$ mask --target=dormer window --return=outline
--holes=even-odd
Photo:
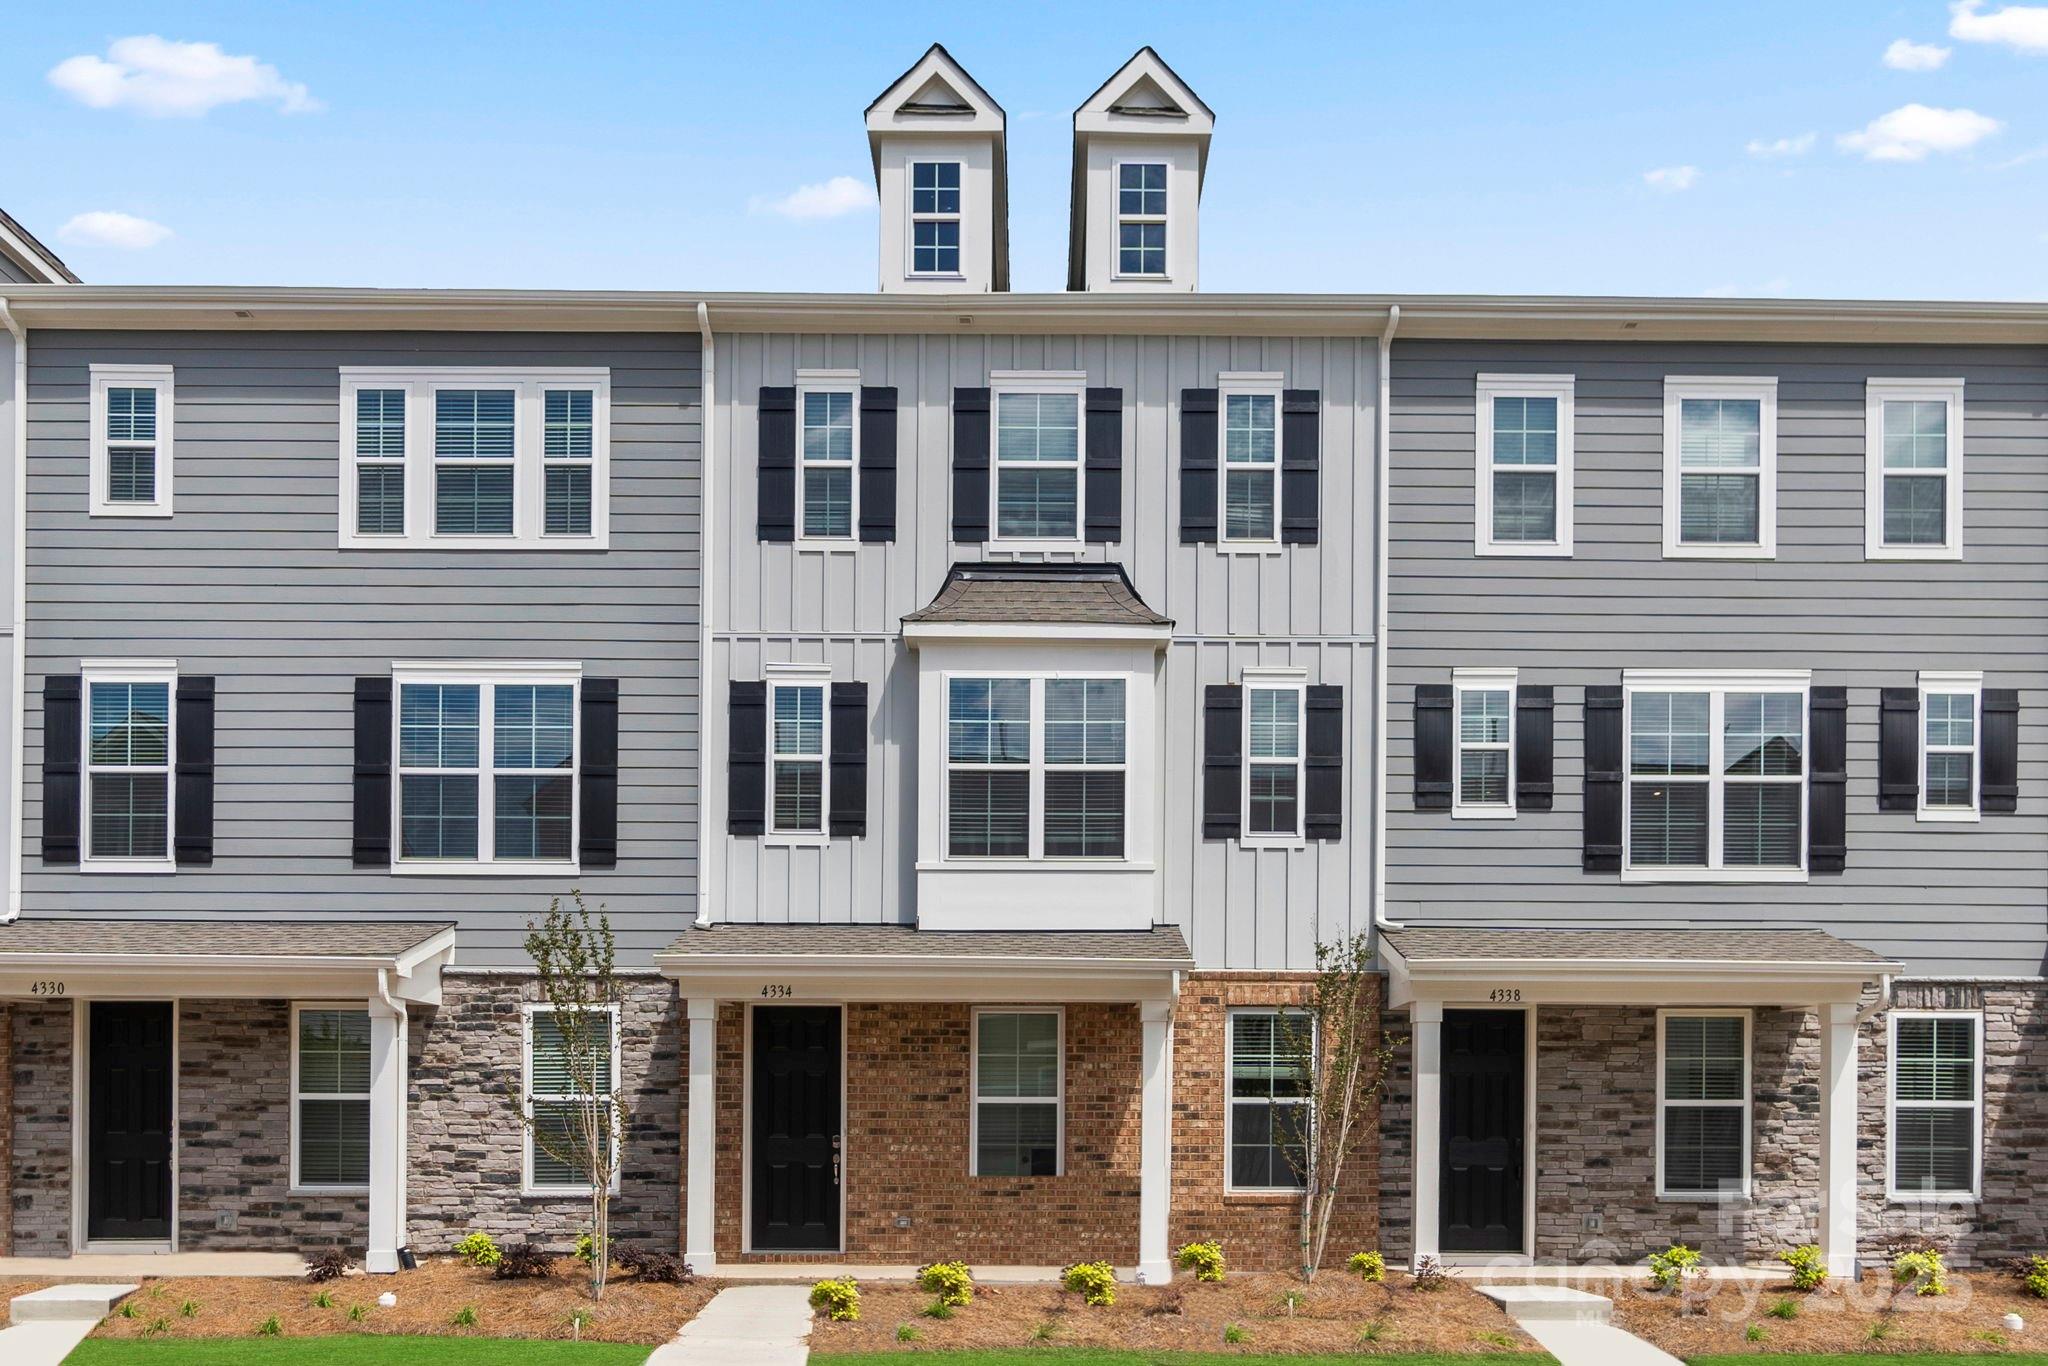
[[[961,163],[954,161],[916,161],[911,166],[912,274],[956,276],[961,274]]]
[[[1129,277],[1165,277],[1167,273],[1167,165],[1162,162],[1125,162],[1118,165],[1118,275]]]

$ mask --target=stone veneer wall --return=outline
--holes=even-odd
[[[73,1005],[68,1001],[20,1001],[12,1006],[13,1048],[8,1060],[12,1084],[10,1193],[13,1256],[64,1255],[70,1251],[71,1217],[71,1132]]]
[[[12,1254],[13,1130],[13,1008],[11,1003],[0,1002],[0,1257]]]

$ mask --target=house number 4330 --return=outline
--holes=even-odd
[[[54,980],[37,980],[32,983],[31,994],[36,996],[53,997],[60,997],[67,994],[66,982]]]

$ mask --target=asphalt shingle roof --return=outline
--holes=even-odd
[[[441,923],[399,922],[370,919],[343,922],[275,921],[171,921],[50,918],[21,920],[0,927],[0,954],[104,954],[182,956],[328,957],[397,958],[453,926]]]
[[[903,617],[905,623],[942,624],[1011,624],[1171,626],[1171,621],[1146,606],[1119,565],[1100,563],[956,563],[950,568],[945,582],[929,606]]]
[[[1383,931],[1387,943],[1409,962],[1457,960],[1557,960],[1580,961],[1642,960],[1680,963],[1881,964],[1887,961],[1870,950],[1815,929],[1766,930],[1706,929],[1630,930],[1492,929],[1419,927]]]
[[[687,930],[663,951],[664,956],[712,957],[769,954],[846,956],[1119,960],[1193,967],[1193,959],[1180,928],[1166,925],[1138,931],[934,931],[901,924],[721,924]]]

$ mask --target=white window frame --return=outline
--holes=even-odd
[[[1481,556],[1534,556],[1567,557],[1573,553],[1573,516],[1575,477],[1575,374],[1498,374],[1480,373],[1475,380],[1475,554]],[[1555,399],[1557,406],[1557,453],[1552,471],[1555,488],[1555,538],[1549,542],[1495,540],[1493,510],[1495,474],[1502,472],[1529,474],[1544,467],[1521,465],[1494,466],[1493,457],[1495,400],[1503,398]]]
[[[1885,1189],[1888,1202],[1904,1204],[1941,1204],[1974,1203],[1981,1199],[1984,1143],[1984,1060],[1986,1032],[1983,1012],[1975,1010],[1894,1008],[1887,1013]],[[1974,1025],[1973,1101],[1969,1102],[1918,1101],[1901,1103],[1897,1096],[1898,1064],[1898,1025],[1905,1019],[1967,1019]],[[1929,1192],[1899,1190],[1896,1185],[1897,1112],[1901,1109],[1969,1109],[1973,1114],[1972,1181],[1969,1191]]]
[[[523,1196],[591,1196],[595,1189],[587,1182],[558,1185],[537,1185],[534,1176],[534,1154],[537,1141],[530,1123],[533,1112],[533,1067],[534,1015],[541,1013],[554,1014],[554,1008],[544,1002],[523,1002],[522,1007],[522,1080],[520,1103],[529,1122],[523,1125],[521,1192]],[[620,1012],[617,1003],[606,1003],[593,1008],[610,1016],[612,1140],[615,1154],[624,1140],[620,1096],[624,1089],[621,1068]],[[615,1160],[609,1190],[614,1196],[620,1192],[623,1164]],[[576,1097],[551,1094],[541,1099],[574,1101]]]
[[[908,278],[927,280],[953,280],[965,278],[968,244],[964,221],[968,193],[969,167],[963,156],[935,154],[907,154],[904,175],[906,199],[905,272]],[[923,213],[916,210],[916,169],[922,164],[952,164],[958,170],[960,210],[950,213],[937,212]],[[916,228],[922,222],[950,222],[955,223],[960,266],[953,270],[919,271],[916,267]]]
[[[339,545],[344,549],[525,550],[601,550],[609,547],[611,377],[608,367],[398,367],[344,366],[340,368],[340,450]],[[435,394],[448,389],[509,389],[515,391],[513,531],[508,535],[439,534],[435,531]],[[405,530],[402,534],[362,533],[357,530],[356,392],[365,389],[405,390]],[[545,534],[545,391],[553,389],[580,389],[592,391],[591,529],[588,535]]]
[[[1298,1197],[1302,1192],[1301,1186],[1240,1186],[1234,1183],[1234,1113],[1239,1104],[1297,1104],[1308,1111],[1310,1139],[1313,1143],[1315,1122],[1313,1075],[1310,1080],[1309,1094],[1297,1103],[1234,1097],[1235,1019],[1241,1016],[1264,1015],[1282,1016],[1292,1014],[1306,1020],[1311,1031],[1315,1029],[1314,1019],[1305,1008],[1273,1005],[1233,1007],[1225,1011],[1225,1062],[1222,1081],[1225,1111],[1224,1118],[1223,1175],[1225,1194],[1284,1194]],[[1319,1044],[1312,1035],[1311,1056],[1319,1056]]]
[[[85,873],[175,873],[177,789],[177,710],[178,668],[176,660],[86,660],[81,661],[80,752],[80,869]],[[164,854],[160,857],[94,857],[92,834],[92,791],[95,773],[144,774],[162,771],[166,778],[166,833]],[[167,687],[166,759],[162,766],[96,765],[92,759],[92,689],[98,683],[164,683]]]
[[[1893,561],[1956,561],[1964,558],[1963,526],[1964,398],[1964,378],[1925,379],[1872,377],[1866,379],[1866,559]],[[1887,471],[1884,465],[1884,404],[1888,401],[1942,402],[1947,405],[1947,445],[1945,467],[1940,471]],[[1884,481],[1888,475],[1944,480],[1945,484],[1945,542],[1936,546],[1890,546],[1884,542]]]
[[[1221,372],[1218,377],[1217,422],[1218,499],[1217,552],[1227,554],[1277,554],[1282,552],[1282,501],[1281,472],[1284,459],[1284,425],[1283,398],[1286,376],[1276,372]],[[1263,538],[1229,537],[1227,512],[1228,482],[1232,467],[1228,457],[1228,409],[1231,396],[1271,396],[1274,414],[1274,459],[1268,471],[1272,481],[1273,535]],[[1157,277],[1127,277],[1137,279]]]
[[[1171,221],[1173,190],[1173,167],[1171,162],[1160,158],[1132,156],[1115,160],[1112,167],[1111,190],[1114,220],[1110,244],[1112,279],[1144,282],[1171,283],[1174,266]],[[1165,174],[1166,211],[1156,215],[1124,213],[1121,208],[1121,173],[1126,165],[1159,167]],[[1156,273],[1127,273],[1121,270],[1121,227],[1126,223],[1160,225],[1163,230],[1163,271]]]
[[[768,771],[765,843],[785,845],[808,845],[828,843],[830,827],[831,673],[828,665],[770,664],[764,670],[767,686]],[[775,766],[778,759],[816,760],[820,767],[820,819],[817,831],[783,830],[775,826]],[[780,691],[814,688],[820,692],[822,705],[821,748],[816,755],[778,752],[775,743],[776,696]]]
[[[860,544],[861,373],[857,370],[799,370],[796,378],[796,542],[814,548],[849,548]],[[849,462],[808,460],[805,450],[805,407],[807,395],[814,393],[841,393],[849,395],[852,420],[852,452]],[[844,537],[806,533],[807,469],[813,465],[822,469],[845,469],[849,476],[849,531]]]
[[[1066,1043],[1064,1006],[1019,1005],[979,1005],[973,1009],[970,1036],[970,1130],[968,1150],[969,1176],[984,1176],[979,1167],[979,1114],[982,1104],[1019,1104],[1042,1105],[1047,1102],[1041,1097],[983,1097],[979,1090],[979,1041],[981,1020],[986,1015],[1051,1015],[1055,1018],[1058,1065],[1054,1102],[1056,1118],[1056,1176],[1066,1176],[1065,1147],[1065,1093],[1066,1089],[1065,1052]],[[994,1175],[990,1179],[1024,1180],[1045,1179],[1041,1177]]]
[[[1983,742],[1982,671],[1922,671],[1917,678],[1919,703],[1916,741],[1919,791],[1917,816],[1922,822],[1975,823],[1981,821],[1982,803],[1981,791]],[[1969,807],[1938,807],[1929,805],[1928,758],[1931,749],[1928,739],[1928,700],[1931,695],[1968,695],[1972,705],[1972,743],[1970,747],[1940,746],[1942,753],[1969,753],[1971,760],[1971,802]]]
[[[1305,847],[1306,725],[1307,670],[1296,667],[1245,668],[1240,675],[1243,698],[1240,747],[1243,764],[1239,843],[1248,847]],[[1253,833],[1251,819],[1251,770],[1256,763],[1277,767],[1285,761],[1256,759],[1251,752],[1252,698],[1253,691],[1281,691],[1293,693],[1297,716],[1295,767],[1296,814],[1295,827],[1291,832]]]
[[[467,662],[400,662],[393,665],[393,713],[391,729],[391,870],[394,874],[436,876],[458,875],[553,876],[580,873],[583,722],[581,712],[582,667],[580,663],[535,662],[498,664]],[[572,783],[571,798],[570,857],[566,860],[500,860],[495,858],[495,778],[502,772],[494,766],[495,692],[496,686],[567,686],[571,689],[572,753],[568,770],[546,770],[546,776],[570,776]],[[408,859],[403,857],[403,778],[410,773],[456,775],[474,772],[478,780],[478,857],[474,860]],[[403,688],[412,685],[476,686],[479,690],[479,764],[475,770],[402,766]],[[534,776],[539,770],[505,769],[502,776]]]
[[[1452,815],[1454,819],[1513,819],[1516,815],[1516,743],[1518,723],[1516,687],[1519,673],[1514,667],[1457,668],[1453,672],[1453,769],[1452,776],[1453,796]],[[1505,802],[1501,803],[1478,803],[1465,801],[1462,784],[1462,757],[1467,748],[1487,750],[1504,749],[1507,757]],[[1507,735],[1504,745],[1490,742],[1467,744],[1462,731],[1462,703],[1466,692],[1506,692],[1507,698]]]
[[[988,547],[995,552],[1081,549],[1086,543],[1086,441],[1087,435],[1086,372],[1054,371],[997,371],[990,374],[990,407]],[[1072,466],[1075,476],[1075,532],[1072,538],[1011,538],[1001,535],[999,504],[1003,464],[1000,451],[1000,401],[1005,394],[1070,394],[1076,403],[1076,454]],[[1047,468],[1050,462],[1031,462],[1035,468]]]
[[[1667,376],[1664,383],[1664,420],[1663,554],[1667,558],[1758,560],[1774,559],[1777,547],[1777,377]],[[1682,503],[1682,402],[1688,399],[1756,400],[1759,404],[1758,530],[1759,542],[1752,544],[1718,545],[1683,543],[1680,538]],[[1700,473],[1744,473],[1719,468]]]
[[[941,861],[952,867],[1020,867],[1046,865],[1087,869],[1115,869],[1133,864],[1137,838],[1134,816],[1135,786],[1132,749],[1135,726],[1133,712],[1138,681],[1129,673],[1112,670],[1068,670],[1038,671],[993,667],[944,671],[941,675],[939,845]],[[1124,832],[1122,856],[1112,858],[1074,855],[1049,855],[1045,853],[1046,779],[1048,772],[1122,773],[1124,780]],[[1026,681],[1029,685],[1029,755],[1026,765],[953,762],[950,753],[950,688],[953,680]],[[1050,681],[1115,680],[1124,687],[1124,761],[1120,764],[1048,764],[1045,757],[1046,722],[1045,689]],[[955,771],[1028,773],[1027,853],[1023,856],[953,855],[950,845],[950,776]]]
[[[300,1089],[300,1016],[307,1011],[348,1012],[368,1016],[368,1009],[363,1001],[295,1001],[292,1005],[290,1020],[291,1036],[290,1078],[291,1096],[290,1141],[290,1190],[296,1194],[330,1195],[368,1192],[368,1182],[334,1184],[302,1182],[300,1169],[301,1102],[307,1099],[372,1101],[371,1093],[328,1092],[303,1094]]]
[[[167,518],[173,515],[175,402],[174,366],[166,364],[115,364],[94,362],[89,366],[90,384],[89,415],[89,517]],[[110,443],[108,432],[108,390],[115,388],[152,389],[156,396],[156,435],[154,443],[154,500],[149,503],[118,501],[109,499]]]
[[[1622,811],[1623,864],[1621,880],[1626,883],[1719,882],[1803,883],[1809,879],[1811,748],[1810,671],[1707,672],[1668,670],[1625,670],[1622,733],[1623,806]],[[1800,788],[1801,833],[1798,868],[1725,867],[1722,862],[1724,791],[1731,775],[1724,774],[1724,707],[1726,694],[1743,692],[1797,692],[1800,696],[1802,730]],[[1634,865],[1631,835],[1635,776],[1632,772],[1632,725],[1635,693],[1640,692],[1709,692],[1709,772],[1704,776],[1664,780],[1708,784],[1707,865],[1697,868]],[[1735,775],[1738,782],[1759,781],[1754,777]]]
[[[1656,1051],[1656,1192],[1658,1200],[1679,1202],[1718,1203],[1749,1199],[1753,1184],[1754,1149],[1753,1118],[1754,1080],[1754,1035],[1753,1012],[1747,1008],[1672,1007],[1657,1010]],[[1666,1188],[1665,1155],[1666,1112],[1671,1105],[1692,1108],[1736,1108],[1742,1113],[1742,1183],[1739,1190],[1713,1192],[1671,1191]],[[1742,1095],[1738,1101],[1704,1101],[1672,1100],[1667,1097],[1667,1021],[1671,1018],[1740,1018],[1743,1030],[1743,1066]]]

